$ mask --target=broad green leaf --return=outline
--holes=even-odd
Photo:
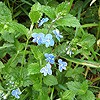
[[[42,16],[42,12],[41,14],[40,11],[31,11],[29,14],[30,18],[32,22],[32,23],[36,23]]]
[[[40,69],[41,69],[38,63],[31,63],[30,65],[29,63],[28,70],[28,75],[32,74],[36,74],[40,73]]]
[[[6,41],[12,43],[14,43],[14,34],[10,33],[6,31],[2,34],[2,38]]]
[[[44,28],[40,29],[33,29],[33,32],[36,33],[42,33],[47,34],[48,30],[47,28]]]
[[[62,94],[62,100],[74,100],[75,94],[73,91],[67,90]]]
[[[97,38],[93,37],[95,36],[87,33],[86,34],[85,33],[77,44],[83,47],[84,48],[89,48],[95,43],[96,39]]]
[[[17,37],[22,35],[25,34],[25,36],[28,32],[28,29],[23,25],[14,21],[13,20],[10,24],[10,27],[17,33],[15,37],[17,38]]]
[[[68,14],[66,16],[59,18],[56,22],[57,26],[62,26],[75,27],[79,27],[80,25],[78,18],[77,20],[76,17],[72,16],[74,15]]]
[[[66,15],[68,12],[69,8],[69,4],[66,0],[66,2],[63,2],[57,6],[56,11],[57,15],[59,13],[61,13],[61,15]]]
[[[4,3],[0,2],[0,23],[3,22],[8,22],[12,21],[12,16],[11,12]]]
[[[50,100],[48,94],[48,88],[43,88],[39,96],[39,100]]]
[[[57,78],[52,75],[47,75],[47,76],[43,78],[43,82],[48,86],[57,85],[58,83],[57,79],[55,79]]]
[[[37,91],[41,91],[42,87],[42,81],[41,83],[42,76],[39,74],[34,74],[34,76],[33,74],[31,78],[33,81],[33,88]]]
[[[56,18],[55,9],[49,6],[43,6],[42,9],[43,13],[45,13],[49,18],[54,19]]]
[[[88,86],[87,82],[79,83],[81,82],[75,82],[77,81],[74,82],[70,81],[72,82],[68,82],[67,85],[69,90],[74,91],[74,93],[82,95],[83,94],[85,94],[88,88]]]
[[[0,69],[4,68],[5,67],[3,63],[0,61]]]
[[[42,6],[41,4],[37,2],[38,3],[36,3],[31,7],[31,11],[40,11]]]
[[[91,92],[93,91],[88,90],[87,91],[84,95],[82,95],[78,96],[82,99],[80,100],[95,100],[95,95]]]
[[[85,70],[83,69],[85,68],[80,67],[73,69],[71,68],[68,70],[65,76],[68,77],[73,77],[73,79],[76,75],[83,74],[81,73]]]
[[[42,59],[43,55],[42,53],[37,46],[31,46],[31,50],[34,55],[34,57],[38,60]]]
[[[34,4],[31,8],[31,10],[29,14],[30,20],[31,18],[32,23],[36,23],[42,16],[41,9],[42,6],[38,3]]]

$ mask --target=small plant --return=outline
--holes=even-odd
[[[84,24],[85,20],[81,22],[81,14],[82,13],[78,12],[78,18],[76,17],[77,7],[78,2],[82,1],[75,2],[74,8],[72,8],[73,0],[63,2],[55,6],[49,6],[49,4],[52,0],[51,1],[47,0],[47,5],[43,5],[37,2],[32,6],[30,11],[29,16],[31,22],[30,29],[12,19],[12,13],[3,2],[0,2],[0,10],[1,8],[0,15],[0,82],[1,80],[0,87],[0,100],[4,99],[11,100],[18,100],[16,99],[23,100],[94,100],[97,98],[97,94],[100,90],[99,88],[100,82],[96,82],[100,80],[99,76],[100,74],[99,67],[100,69],[99,50],[99,46],[95,48],[96,39],[100,37],[89,33],[86,28],[95,26],[96,27],[100,27],[99,23],[92,23]],[[94,79],[90,80],[91,73],[97,73],[98,71],[98,75]],[[82,7],[85,7],[85,2]],[[82,8],[79,10],[82,11]]]

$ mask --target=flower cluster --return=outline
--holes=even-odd
[[[43,44],[47,47],[52,46],[54,46],[54,42],[52,34],[46,34],[46,35],[43,33],[34,33],[32,34],[33,40],[31,40],[35,43],[37,43],[39,45]],[[44,74],[45,77],[47,74],[52,75],[52,71],[51,67],[53,67],[50,65],[55,63],[55,56],[52,54],[45,53],[44,56],[47,58],[45,59],[47,63],[46,66],[41,69],[40,72]],[[59,59],[58,62],[58,68],[61,73],[63,69],[66,70],[67,63],[63,61],[61,60],[63,59]],[[55,36],[60,43],[60,39],[63,38],[63,37],[58,29],[54,29],[52,32]],[[43,24],[49,20],[47,17],[46,18],[42,18],[39,23],[38,26],[39,27],[43,25]]]
[[[33,33],[32,36],[34,39],[32,40],[33,42],[39,44],[37,45],[44,44],[45,44],[46,47],[53,46],[54,46],[54,40],[52,39],[52,35],[51,34],[47,34],[46,36],[42,33]]]
[[[54,64],[55,62],[55,56],[52,54],[45,53],[47,54],[45,54],[46,60],[48,62],[45,67],[43,67],[40,71],[42,74],[43,72],[45,77],[47,74],[52,75],[51,65],[49,64]],[[59,70],[61,73],[63,69],[66,70],[67,63],[63,61],[61,60],[63,59],[59,59],[58,62],[59,67],[58,65],[59,69]]]
[[[14,90],[13,89],[11,93],[14,97],[15,95],[15,98],[19,99],[21,97],[19,96],[22,92],[18,89]]]
[[[54,42],[53,38],[51,34],[46,34],[46,35],[42,33],[34,33],[32,34],[33,40],[31,40],[35,43],[39,44],[37,45],[44,44],[45,44],[46,47],[53,46],[54,46]],[[59,42],[61,38],[63,38],[62,34],[61,36],[60,34],[61,34],[58,29],[54,29],[56,30],[53,30],[53,32],[58,40]]]

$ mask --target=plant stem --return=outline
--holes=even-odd
[[[94,68],[100,68],[100,63],[92,61],[83,60],[75,58],[72,58],[68,56],[61,56],[61,58],[63,58],[71,62],[72,62],[83,65],[88,66]]]

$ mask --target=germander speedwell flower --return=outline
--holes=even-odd
[[[43,24],[49,20],[49,18],[45,17],[47,18],[42,18],[39,23],[38,26],[39,27],[43,25]]]
[[[55,56],[52,54],[45,53],[46,61],[52,64],[54,64],[54,63],[55,59],[54,61]]]
[[[63,59],[59,59],[58,62],[59,67],[59,71],[62,72],[63,69],[66,70],[67,63],[63,61],[61,60]]]
[[[15,89],[17,90],[12,90],[11,94],[14,96],[15,96],[15,98],[19,99],[21,97],[19,96],[21,93],[19,89]]]
[[[44,35],[43,33],[33,33],[32,36],[34,39],[31,41],[35,42],[39,45],[43,43]]]
[[[47,62],[46,66],[41,69],[40,72],[44,74],[45,77],[47,74],[52,75],[51,65],[48,63]]]
[[[44,43],[46,47],[53,46],[54,46],[54,40],[52,39],[52,35],[51,34],[47,34],[44,39],[43,42]]]
[[[54,30],[53,31],[53,32],[58,40],[59,42],[62,37],[63,39],[63,37],[59,31],[60,30],[56,29]]]

